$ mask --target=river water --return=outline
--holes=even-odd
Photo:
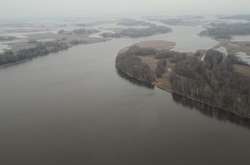
[[[34,59],[34,60],[0,70],[0,133],[0,162],[4,165],[21,164],[32,165],[147,165],[169,164],[174,165],[221,165],[250,164],[250,130],[238,121],[237,124],[221,114],[213,112],[208,116],[195,109],[189,108],[174,101],[170,93],[157,89],[150,89],[133,84],[118,75],[114,66],[116,54],[122,48],[142,40],[157,39],[174,40],[175,33],[186,35],[183,39],[176,37],[177,45],[176,49],[183,50],[192,50],[214,46],[216,43],[204,38],[196,41],[197,36],[192,33],[190,27],[180,27],[174,33],[140,39],[119,39],[97,44],[77,46],[66,51],[44,57]]]

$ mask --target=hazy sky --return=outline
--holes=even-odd
[[[138,14],[142,15],[167,14],[174,15],[197,14],[229,14],[250,13],[250,0],[0,0],[0,17],[13,17],[20,16],[18,17],[35,16],[45,17],[50,16],[74,16],[105,15],[115,15]]]

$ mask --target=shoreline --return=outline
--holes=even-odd
[[[229,111],[220,107],[214,106],[198,99],[191,97],[185,95],[172,90],[171,88],[167,88],[161,87],[157,85],[152,85],[149,87],[147,82],[139,80],[132,76],[125,73],[120,70],[118,71],[122,74],[124,75],[121,77],[125,78],[131,82],[131,81],[136,84],[141,86],[148,87],[151,89],[155,89],[156,86],[159,89],[169,93],[172,94],[183,97],[191,101],[193,101],[197,103],[202,104],[209,107],[219,111],[226,112],[236,116],[243,119],[247,119],[250,120],[250,116],[248,117],[241,115],[240,113]]]
[[[45,56],[51,55],[51,54],[60,52],[65,51],[76,46],[83,45],[87,45],[99,43],[108,41],[108,39],[101,39],[97,40],[91,40],[88,42],[83,42],[72,44],[56,41],[52,42],[52,45],[50,42],[41,44],[42,46],[43,44],[42,48],[40,48],[38,43],[35,47],[27,49],[22,49],[15,52],[11,50],[3,53],[0,53],[0,58],[3,58],[4,55],[8,59],[12,57],[15,60],[6,61],[2,64],[0,64],[0,69],[7,68],[5,67],[10,67],[16,65],[32,60],[35,58]],[[44,51],[42,54],[41,51]],[[20,57],[21,55],[22,57],[22,58]],[[97,38],[92,38],[95,39]],[[9,53],[11,54],[6,54]]]
[[[153,88],[156,87],[172,94],[181,96],[200,104],[213,108],[217,110],[227,112],[242,118],[246,119],[250,119],[250,115],[248,112],[248,107],[244,107],[236,101],[234,101],[230,104],[226,104],[222,101],[225,99],[223,91],[222,91],[222,96],[217,98],[219,100],[215,102],[214,98],[206,97],[206,92],[203,87],[209,86],[205,80],[203,86],[196,85],[202,82],[198,79],[194,79],[180,75],[173,70],[179,62],[184,60],[188,58],[192,59],[197,62],[196,60],[200,60],[200,64],[205,62],[200,58],[203,56],[204,52],[197,52],[193,54],[193,57],[187,56],[187,54],[181,54],[177,52],[167,50],[166,52],[159,50],[153,49],[153,46],[147,43],[145,47],[137,47],[141,44],[136,44],[132,46],[122,49],[118,54],[116,60],[116,68],[125,75],[125,78],[133,79],[135,81],[146,86],[150,84]],[[207,58],[217,58],[223,55],[216,51],[212,50],[205,52],[207,54]],[[144,59],[150,57],[155,60],[148,61]],[[209,61],[205,61],[208,63],[202,67],[208,66],[210,64]],[[246,101],[241,103],[245,106],[247,105]],[[185,73],[191,73],[188,68]],[[240,100],[244,95],[238,95]],[[228,64],[229,66],[234,64],[233,62]],[[236,90],[239,89],[234,87],[232,89]],[[174,62],[168,62],[174,59]],[[223,108],[224,105],[227,105],[227,107]],[[229,58],[226,55],[225,58]],[[163,59],[166,62],[162,62]],[[157,73],[161,73],[158,76]],[[182,58],[183,56],[187,57]],[[238,91],[239,93],[242,91]],[[212,104],[214,101],[214,105]]]

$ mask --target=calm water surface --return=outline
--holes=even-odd
[[[61,53],[40,58],[18,65],[0,70],[0,134],[0,163],[4,165],[97,165],[101,164],[108,165],[156,165],[160,164],[181,165],[221,165],[250,164],[250,130],[244,127],[225,120],[219,120],[207,116],[194,109],[187,108],[175,102],[169,93],[156,89],[149,89],[135,85],[120,77],[116,72],[114,65],[116,55],[119,49],[137,42],[137,40],[127,39],[121,39],[98,44],[78,46]],[[189,43],[194,39],[186,38],[177,42],[177,48],[184,50],[196,49],[213,46],[215,43],[208,39],[202,39],[196,44]],[[173,34],[151,37],[145,39],[170,39]],[[178,29],[186,34],[184,29]]]

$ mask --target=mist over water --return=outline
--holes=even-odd
[[[2,134],[0,141],[1,146],[0,150],[1,156],[0,162],[4,164],[44,164],[50,165],[59,164],[63,165],[74,164],[143,164],[147,165],[156,164],[231,164],[235,164],[243,160],[248,163],[250,131],[246,128],[232,123],[227,120],[221,121],[206,116],[196,110],[182,105],[174,101],[170,93],[157,89],[150,89],[132,84],[118,75],[115,68],[115,57],[120,49],[143,40],[159,39],[174,40],[171,34],[157,36],[138,39],[119,39],[97,44],[78,46],[62,52],[39,58],[14,66],[5,68],[0,70],[0,89],[2,94],[0,100],[1,109],[0,114],[0,130]],[[186,50],[205,48],[212,46],[217,43],[203,39],[189,45],[196,30],[191,28],[179,27],[176,31],[190,38],[183,40],[177,36],[175,38],[177,42],[177,49]]]
[[[82,39],[91,38],[102,39],[102,32],[116,32],[128,28],[142,29],[146,26],[122,26],[117,23],[123,18],[130,18],[154,24],[151,28],[155,26],[171,27],[172,32],[168,33],[136,38],[123,37],[119,38],[109,38],[104,42],[75,46],[57,53],[53,53],[45,57],[39,57],[13,65],[5,65],[0,68],[0,165],[7,165],[133,165],[223,165],[250,164],[250,120],[240,118],[227,112],[213,109],[201,104],[156,88],[149,88],[127,79],[116,70],[115,65],[116,56],[121,49],[142,41],[153,40],[162,40],[176,42],[176,47],[172,50],[183,52],[193,52],[203,49],[211,49],[220,42],[208,37],[202,37],[198,34],[212,22],[221,23],[246,23],[250,20],[223,20],[216,17],[222,15],[249,14],[250,0],[240,0],[236,1],[226,0],[119,0],[12,0],[1,0],[0,5],[0,47],[0,53],[7,50],[22,48],[32,43],[54,41],[62,36],[56,36],[62,29],[66,39],[72,37],[74,30],[94,29],[98,31]],[[173,25],[165,24],[160,21],[170,19],[192,19],[198,17],[194,24]],[[249,41],[250,36],[233,36],[232,41]],[[246,53],[242,52],[239,56],[249,59]]]
[[[31,17],[35,18],[48,17],[91,17],[95,16],[100,17],[106,16],[110,17],[114,16],[133,17],[138,16],[165,15],[214,15],[231,14],[229,15],[238,14],[248,14],[250,2],[247,0],[240,0],[236,1],[228,0],[219,0],[221,1],[213,0],[208,1],[206,0],[176,0],[174,1],[166,0],[106,0],[103,1],[97,0],[38,0],[34,2],[33,0],[10,0],[6,1],[0,1],[0,18],[10,18]]]

